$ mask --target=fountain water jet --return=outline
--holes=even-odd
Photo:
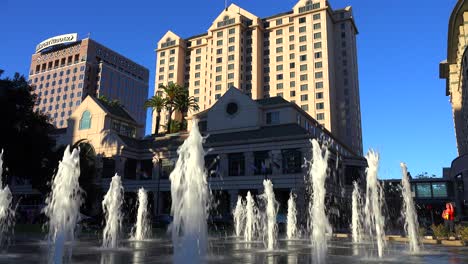
[[[121,209],[123,203],[124,197],[124,190],[122,186],[121,177],[116,174],[112,178],[108,191],[104,197],[102,202],[102,206],[105,216],[106,221],[106,225],[103,234],[103,241],[102,248],[112,248],[114,249],[118,247],[118,241],[122,224],[123,216]]]
[[[312,161],[311,168],[309,171],[309,178],[312,185],[312,192],[311,203],[309,207],[309,213],[311,221],[309,227],[312,231],[311,240],[314,251],[314,257],[317,263],[323,263],[325,259],[326,253],[328,248],[327,243],[328,239],[327,234],[331,235],[332,229],[325,212],[325,197],[326,193],[325,182],[327,176],[328,159],[329,153],[328,149],[322,149],[317,140],[313,138],[312,143]]]
[[[264,236],[266,233],[266,245],[268,250],[272,250],[276,247],[277,233],[277,225],[276,221],[278,208],[278,202],[276,201],[272,183],[271,180],[263,180],[264,189],[264,193],[262,196],[266,203],[266,223],[264,226]]]
[[[170,175],[172,204],[171,213],[173,216],[173,221],[170,227],[172,232],[172,238],[174,250],[174,263],[185,263],[188,261],[192,263],[203,263],[207,248],[207,208],[209,200],[209,195],[204,160],[203,138],[200,133],[198,127],[198,121],[194,120],[192,128],[188,137],[180,147],[177,152],[179,157],[175,167]]]
[[[249,190],[246,197],[246,204],[245,219],[246,217],[244,232],[244,237],[245,241],[252,241],[254,237],[257,232],[258,218],[258,210],[255,204],[255,202]]]
[[[288,239],[292,239],[296,237],[297,235],[297,213],[295,200],[295,196],[291,191],[290,196],[288,203],[287,224],[287,237]]]
[[[151,228],[149,219],[148,208],[148,199],[146,190],[144,188],[140,188],[138,192],[138,201],[137,220],[134,227],[132,232],[131,239],[136,240],[142,240],[150,238]]]
[[[74,149],[71,153],[68,145],[64,152],[62,160],[59,164],[57,172],[52,181],[51,191],[45,200],[46,206],[43,211],[49,219],[47,225],[49,230],[48,239],[50,246],[49,257],[54,259],[53,263],[61,263],[64,255],[64,245],[66,241],[74,242],[75,234],[75,229],[80,217],[80,208],[83,202],[82,196],[83,192],[79,185],[80,167],[80,149]],[[71,251],[69,255],[71,258]]]
[[[409,248],[410,252],[415,253],[419,252],[420,248],[418,238],[418,232],[419,228],[417,216],[412,196],[411,187],[408,176],[407,167],[405,163],[400,164],[402,171],[402,188],[403,202],[402,215],[405,216],[405,231],[409,240]]]
[[[384,238],[385,236],[384,228],[385,220],[382,214],[381,210],[383,202],[383,191],[379,183],[377,178],[379,163],[379,157],[377,153],[372,150],[370,150],[366,156],[368,167],[366,170],[366,189],[365,210],[364,208],[366,229],[371,239],[375,239],[377,243],[378,253],[380,259],[383,255],[383,251],[386,245]]]
[[[8,233],[12,228],[14,224],[15,211],[12,207],[12,195],[8,185],[3,186],[2,175],[3,177],[3,149],[0,153],[0,246],[4,244],[4,243],[8,241]]]
[[[352,220],[351,224],[352,234],[352,238],[354,243],[358,243],[362,242],[362,225],[361,220],[362,216],[361,209],[362,204],[361,197],[359,189],[357,182],[353,182],[354,188],[352,194]]]
[[[245,219],[245,205],[242,200],[242,198],[239,194],[235,209],[233,212],[234,224],[235,228],[235,232],[236,236],[241,236],[243,230],[243,226]]]

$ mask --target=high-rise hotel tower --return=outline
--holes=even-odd
[[[30,84],[35,87],[33,92],[38,95],[39,100],[36,109],[50,116],[54,125],[58,128],[63,128],[67,126],[67,121],[70,115],[87,95],[98,96],[102,95],[113,100],[118,100],[131,116],[144,128],[146,117],[146,110],[143,106],[148,94],[148,87],[149,73],[148,69],[89,38],[78,40],[76,33],[53,37],[42,42],[36,47],[36,51],[32,56],[29,77]]]
[[[300,0],[291,11],[264,18],[260,18],[234,4],[222,11],[212,24],[206,33],[186,38],[182,38],[171,31],[167,32],[158,43],[155,87],[172,82],[188,87],[190,95],[195,97],[202,111],[212,106],[232,85],[254,99],[278,96],[295,103],[356,152],[362,155],[362,135],[356,41],[357,29],[355,24],[351,7],[337,10],[333,10],[327,0]],[[168,119],[165,114],[163,121]]]

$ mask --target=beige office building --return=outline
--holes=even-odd
[[[354,20],[351,7],[337,10],[332,9],[328,1],[322,0],[300,0],[290,11],[265,18],[260,18],[236,5],[232,4],[217,17],[206,33],[184,39],[170,31],[162,37],[157,46],[156,86],[173,82],[188,87],[190,94],[196,98],[202,111],[209,108],[232,86],[238,88],[253,99],[281,96],[287,100],[295,103],[312,116],[327,129],[358,153],[362,154],[362,137],[356,39],[357,30]]]
[[[143,127],[140,132],[144,134],[144,127],[146,120],[146,110],[143,106],[148,93],[149,70],[89,38],[78,40],[76,33],[53,37],[37,45],[36,52],[32,56],[29,78],[30,84],[35,87],[34,92],[39,98],[38,104],[35,109],[47,114],[51,117],[53,124],[58,128],[63,128],[67,126],[67,120],[73,112],[87,95],[98,96],[102,95],[113,100],[118,100],[138,123]]]
[[[459,0],[456,5],[450,17],[448,33],[447,54],[447,59],[440,63],[440,77],[446,80],[446,95],[450,97],[450,101],[452,105],[453,114],[458,151],[459,155],[468,154],[468,90],[467,86],[468,74],[468,43],[466,39],[466,35],[468,31],[468,1],[463,0]]]

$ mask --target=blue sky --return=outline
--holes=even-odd
[[[358,57],[364,149],[374,148],[381,153],[380,178],[400,178],[399,162],[405,161],[412,175],[423,172],[440,176],[443,168],[449,166],[452,159],[457,156],[453,122],[449,100],[445,95],[445,82],[438,78],[438,63],[446,58],[448,20],[456,1],[418,0],[408,1],[330,0],[332,7],[338,9],[351,4],[359,31],[358,40]],[[181,36],[186,37],[205,32],[224,7],[224,0],[170,1],[95,1],[86,0],[76,1],[40,1],[6,0],[6,10],[0,17],[1,30],[0,53],[0,68],[5,70],[7,76],[17,72],[27,75],[31,56],[37,43],[52,36],[74,32],[78,32],[80,38],[84,38],[90,32],[93,39],[113,49],[150,69],[150,89],[149,94],[153,94],[155,67],[155,49],[157,41],[170,29]],[[238,0],[233,2],[254,14],[264,17],[292,9],[297,0]],[[147,132],[149,132],[150,116],[148,115]]]

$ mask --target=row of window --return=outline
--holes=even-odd
[[[54,61],[49,61],[51,62],[36,65],[35,73],[43,72],[47,70],[55,69],[59,67],[62,67],[66,65],[70,65],[73,63],[78,63],[79,61],[79,54],[75,54],[74,56],[74,60],[73,61],[73,56],[68,56],[68,58],[63,58],[60,60],[58,59]]]
[[[52,98],[49,98],[49,100],[46,98],[42,100],[42,104],[47,104],[47,102],[52,103],[54,102],[54,97],[50,97]],[[67,95],[62,95],[64,96],[56,96],[55,99],[56,101],[65,100],[67,99]],[[77,95],[77,97],[81,97],[81,92],[78,92]],[[70,98],[74,98],[74,94],[72,94],[71,93]]]
[[[45,106],[41,108],[41,112],[46,112],[46,108],[49,112],[53,110],[53,109],[58,110],[59,110],[60,106],[60,104],[56,104],[54,108],[51,104],[47,109]],[[77,106],[79,105],[81,101],[79,100],[75,102],[76,103],[70,102],[68,103],[68,107],[73,107],[73,105]],[[62,110],[63,109],[67,107],[67,105],[66,103],[62,103],[61,106]],[[68,115],[71,115],[71,111],[69,111]]]
[[[38,78],[39,77],[35,77],[34,79],[34,83],[37,83],[40,79],[40,81],[44,81],[44,79],[49,80],[51,77],[55,79],[57,76],[61,77],[65,75],[63,74],[70,75],[72,71],[71,69],[67,69],[66,71],[61,71],[58,73],[56,72],[52,74],[47,74],[45,77],[44,75]],[[82,72],[85,70],[85,66],[81,66],[80,68],[80,72]],[[73,68],[73,73],[77,73],[78,72],[78,68]]]

